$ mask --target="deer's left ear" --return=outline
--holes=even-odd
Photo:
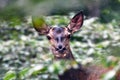
[[[82,11],[80,12],[73,17],[70,22],[68,26],[68,30],[72,32],[73,33],[79,30],[81,27],[83,23],[84,15],[83,17],[83,12]]]
[[[37,32],[40,32],[38,33],[46,35],[48,32],[50,28],[50,27],[46,25],[44,19],[41,17],[34,16],[33,18],[32,16],[32,20],[33,26]]]

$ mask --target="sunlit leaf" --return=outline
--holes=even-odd
[[[22,70],[19,72],[19,74],[21,78],[26,78],[24,77],[28,76],[30,68],[26,68]]]
[[[16,78],[16,75],[14,71],[9,71],[5,74],[4,79],[5,80],[12,80]]]
[[[114,80],[114,75],[115,77],[116,71],[114,70],[112,70],[110,71],[104,75],[104,76],[103,80]]]

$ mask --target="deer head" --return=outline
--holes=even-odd
[[[74,59],[70,49],[69,41],[72,34],[77,31],[80,30],[81,27],[83,23],[83,12],[80,12],[74,16],[71,20],[67,27],[49,27],[46,23],[45,25],[45,21],[43,19],[39,18],[40,19],[34,19],[33,17],[33,25],[36,31],[37,31],[41,34],[46,35],[46,36],[48,39],[51,45],[51,49],[55,57],[55,58],[60,59]]]

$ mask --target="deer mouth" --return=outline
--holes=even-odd
[[[58,57],[64,57],[68,54],[66,54],[66,50],[56,50],[54,53],[55,56]]]
[[[67,55],[66,52],[66,48],[61,49],[61,50],[54,47],[51,47],[52,51],[54,55],[54,56],[59,57],[63,57]]]
[[[55,50],[61,54],[63,54],[65,52],[66,48],[60,49],[56,48]]]

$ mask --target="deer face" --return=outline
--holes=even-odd
[[[69,54],[70,46],[69,48],[69,43],[70,37],[72,34],[80,29],[83,23],[83,14],[84,13],[80,12],[74,16],[71,20],[68,26],[66,27],[50,27],[45,24],[43,20],[42,20],[39,22],[41,23],[40,26],[38,22],[37,24],[34,19],[33,21],[33,25],[36,30],[41,34],[42,34],[46,35],[48,39],[51,44],[51,48],[54,55],[57,56],[64,56],[68,54]],[[42,24],[41,22],[42,21]]]
[[[65,52],[69,47],[69,41],[71,34],[67,29],[68,28],[62,27],[54,27],[53,29],[52,27],[47,35],[48,40],[50,41],[52,50],[54,50],[54,53],[59,54],[64,54]]]

